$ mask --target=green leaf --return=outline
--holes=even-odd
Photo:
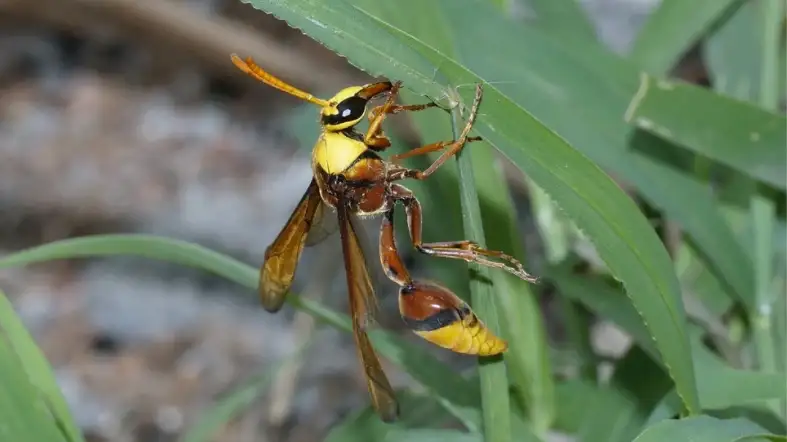
[[[415,429],[413,430],[395,430],[387,435],[383,442],[475,442],[483,442],[485,439],[479,434],[465,433],[454,430],[422,429]]]
[[[191,243],[148,235],[129,234],[125,235],[101,235],[58,241],[12,254],[0,259],[0,269],[59,259],[120,255],[132,255],[172,262],[209,271],[251,289],[256,290],[258,275],[257,270],[232,258]],[[374,329],[369,334],[376,350],[389,361],[404,368],[411,376],[444,402],[469,429],[476,429],[481,426],[472,410],[480,404],[480,394],[476,384],[466,381],[449,366],[437,360],[430,351],[408,343],[382,330]],[[286,300],[293,306],[305,311],[321,321],[349,333],[352,329],[348,316],[325,308],[318,303],[289,294]]]
[[[0,413],[2,413],[2,423],[0,423],[0,434],[2,440],[32,442],[43,441],[64,442],[68,440],[65,434],[61,432],[48,407],[47,401],[42,392],[31,384],[29,377],[14,350],[4,337],[0,342],[0,371],[3,375],[3,380],[0,384]]]
[[[576,435],[577,440],[589,442],[616,442],[620,439],[610,439],[610,436],[624,436],[623,431],[630,423],[636,412],[636,399],[618,389],[612,388],[581,380],[573,380],[559,383],[556,388],[559,406],[555,428],[563,432]]]
[[[736,369],[729,366],[717,356],[709,351],[702,341],[704,331],[698,327],[691,326],[691,341],[694,367],[697,373],[703,373],[698,378],[698,387],[700,402],[703,410],[714,409],[721,409],[736,405],[760,403],[787,395],[787,379],[784,373],[771,373]],[[570,273],[565,265],[551,267],[548,273],[549,277],[560,289],[561,294],[585,305],[593,312],[616,324],[632,336],[633,340],[652,358],[656,360],[652,343],[645,328],[637,319],[637,313],[627,303],[623,302],[623,294],[603,282],[599,277],[579,277]],[[679,411],[673,407],[663,408],[664,404],[675,404],[669,399],[664,399],[658,416],[668,416]]]
[[[689,49],[710,29],[713,24],[725,14],[741,4],[742,0],[694,0],[689,2],[682,0],[663,0],[660,5],[652,14],[640,32],[636,39],[631,52],[631,58],[646,70],[654,74],[659,75],[666,73],[680,58]]]
[[[537,19],[535,25],[546,31],[554,34],[557,38],[588,39],[592,41],[597,38],[596,30],[588,15],[584,10],[581,4],[576,0],[533,0],[528,3],[536,11]]]
[[[678,286],[668,255],[650,226],[627,196],[596,166],[576,151],[527,110],[544,105],[543,98],[549,99],[549,111],[559,111],[560,119],[565,120],[566,102],[555,99],[555,92],[565,101],[561,85],[545,87],[544,82],[556,81],[541,71],[536,79],[530,66],[544,64],[555,70],[555,62],[541,60],[524,64],[529,58],[515,42],[528,41],[527,48],[550,60],[556,60],[566,50],[503,19],[491,4],[462,0],[441,2],[444,20],[458,29],[497,29],[496,33],[454,33],[460,53],[454,59],[437,51],[404,23],[390,24],[367,12],[339,1],[328,3],[312,0],[290,1],[254,0],[253,4],[285,20],[369,72],[403,80],[415,92],[436,97],[435,89],[442,89],[442,97],[453,91],[431,80],[438,77],[443,85],[485,82],[485,104],[475,130],[510,159],[550,195],[596,245],[600,254],[617,278],[621,280],[646,321],[689,409],[695,412],[697,403],[694,375],[684,329],[685,316],[680,302]],[[429,60],[433,66],[426,69],[421,65],[406,69],[407,60]],[[520,79],[529,83],[512,85],[491,84],[501,78]],[[621,73],[603,78],[603,86],[616,85]],[[541,96],[536,99],[528,93],[536,80]],[[559,78],[576,66],[562,63]],[[686,191],[682,189],[663,198],[670,201]],[[593,51],[574,54],[583,59],[594,55]],[[636,165],[627,169],[635,175],[643,173]],[[391,36],[399,37],[402,46],[392,45]],[[704,219],[700,231],[707,231],[709,225]],[[466,103],[471,100],[466,92],[460,99]],[[697,206],[691,206],[691,216],[696,217]],[[422,58],[415,57],[408,46],[416,50]],[[583,131],[581,138],[587,137],[589,132]],[[733,248],[723,250],[728,256]],[[465,68],[457,59],[469,64]],[[612,95],[621,97],[619,89]],[[622,109],[615,118],[620,121]],[[720,242],[717,235],[711,243]],[[466,57],[471,48],[473,57]],[[410,10],[400,2],[402,9]]]
[[[636,435],[662,397],[671,390],[671,382],[664,369],[659,365],[639,346],[632,346],[620,360],[616,363],[613,375],[609,382],[610,388],[614,388],[632,399],[635,403],[626,412],[620,414],[629,416],[628,421],[619,419],[619,424],[615,426],[608,426],[606,429],[608,436],[597,439],[601,441],[615,441],[628,442]]]
[[[479,372],[482,406],[484,440],[491,442],[500,442],[511,441],[510,403],[508,393],[508,379],[505,365],[502,356],[479,359]],[[466,238],[479,244],[483,248],[487,247],[482,223],[480,206],[474,178],[473,163],[469,152],[464,150],[457,155],[460,183],[460,198],[462,209],[462,216]],[[495,295],[500,288],[490,283],[490,272],[488,268],[472,263],[471,268],[475,273],[470,282],[472,305],[476,313],[484,322],[491,332],[497,336],[501,335],[500,317],[504,307]],[[458,139],[459,127],[457,113],[454,113],[454,139]]]
[[[277,362],[274,367],[268,368],[222,398],[214,405],[202,413],[195,424],[191,425],[179,440],[186,442],[200,442],[213,440],[215,433],[228,423],[235,417],[250,406],[264,391],[271,383],[279,371],[286,363],[300,358],[311,345],[307,342],[303,347],[288,357]]]
[[[643,74],[639,90],[632,101],[626,116],[628,121],[642,129],[694,152],[720,162],[751,177],[762,181],[782,190],[787,188],[787,153],[784,148],[787,143],[787,136],[784,130],[787,120],[783,115],[778,115],[751,104],[716,94],[706,89],[684,83],[661,80]]]
[[[401,413],[400,419],[393,423],[386,423],[381,421],[371,406],[351,415],[340,424],[332,428],[324,442],[356,442],[379,441],[385,440],[389,433],[439,424],[445,421],[450,417],[432,396],[417,395],[407,391],[400,391],[397,395],[400,403]]]
[[[724,420],[706,416],[697,416],[679,420],[669,420],[657,423],[643,431],[633,442],[689,441],[698,442],[734,442],[748,436],[762,436],[768,432],[758,425],[746,419],[732,419]]]
[[[547,337],[538,302],[528,283],[517,277],[501,271],[490,274],[496,290],[492,295],[498,300],[505,338],[510,345],[505,359],[516,393],[520,394],[522,402],[527,408],[529,419],[537,434],[543,435],[553,422],[555,410],[554,388],[550,364]],[[484,145],[472,146],[471,154],[476,187],[481,201],[483,222],[488,248],[495,250],[501,250],[519,259],[523,259],[522,242],[516,224],[516,214],[502,169],[492,149]]]
[[[563,264],[549,266],[545,276],[558,287],[561,295],[584,305],[592,312],[614,323],[629,334],[635,342],[655,360],[660,360],[659,354],[649,333],[647,327],[643,324],[637,311],[627,300],[622,291],[610,286],[607,282],[598,277],[580,277],[572,272],[569,265]]]
[[[763,24],[761,9],[764,2],[758,1],[745,1],[733,14],[729,14],[728,19],[723,21],[703,43],[703,54],[709,69],[709,73],[714,90],[738,99],[756,102],[759,95],[762,63],[762,55],[760,39],[756,29],[761,29]]]
[[[18,371],[25,374],[27,379],[19,378],[19,382],[15,382],[10,379],[3,379],[7,384],[8,394],[16,395],[26,390],[30,396],[25,400],[40,411],[44,410],[46,417],[43,421],[39,415],[38,423],[43,431],[50,427],[59,428],[57,440],[66,440],[70,442],[79,442],[84,440],[80,431],[74,422],[68,406],[54,377],[49,363],[3,293],[0,291],[0,343],[4,345],[2,358],[6,367],[0,373],[6,374],[10,377]],[[3,421],[13,420],[6,414],[0,409],[0,416],[4,416]],[[17,402],[20,410],[28,406]],[[19,391],[12,387],[19,383]],[[55,427],[51,417],[58,423]],[[18,440],[13,437],[7,440]],[[36,440],[50,440],[44,438]]]

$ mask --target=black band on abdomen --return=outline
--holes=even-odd
[[[466,306],[459,310],[455,309],[444,309],[423,319],[413,319],[402,316],[402,319],[409,328],[414,331],[433,331],[445,327],[463,319],[471,311]]]

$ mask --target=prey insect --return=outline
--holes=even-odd
[[[239,69],[262,82],[320,107],[321,133],[312,151],[313,179],[285,226],[265,252],[265,260],[260,271],[259,293],[263,307],[271,313],[279,310],[292,283],[304,247],[319,242],[328,235],[318,227],[331,208],[336,212],[341,240],[354,336],[373,405],[382,420],[389,422],[396,419],[399,411],[396,397],[367,335],[375,298],[364,255],[352,220],[354,216],[383,215],[379,239],[379,259],[387,277],[399,286],[399,308],[402,319],[409,328],[427,341],[459,353],[487,356],[504,352],[508,345],[481,322],[466,303],[439,284],[412,279],[398,251],[394,233],[394,210],[398,204],[404,207],[412,245],[422,254],[457,259],[506,270],[528,281],[534,280],[517,260],[502,252],[487,250],[472,241],[424,242],[422,236],[422,208],[414,193],[397,182],[406,179],[425,180],[467,143],[481,140],[470,135],[482,96],[482,90],[479,84],[466,124],[457,139],[432,143],[383,160],[379,154],[392,144],[381,128],[386,115],[424,110],[436,104],[399,105],[394,102],[402,83],[386,81],[345,88],[328,100],[321,99],[294,87],[264,71],[250,58],[244,60],[232,54],[232,61]],[[443,152],[426,170],[409,169],[398,164],[403,159],[433,152]],[[383,97],[387,100],[368,111],[369,127],[363,134],[354,128],[365,118],[370,100]]]

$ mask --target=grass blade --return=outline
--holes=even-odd
[[[402,414],[399,421],[392,423],[385,423],[380,420],[371,406],[351,415],[340,424],[331,429],[323,442],[356,442],[379,441],[385,440],[389,433],[396,431],[404,431],[409,429],[440,425],[451,417],[444,408],[440,406],[434,398],[403,391],[398,394]],[[471,434],[480,434],[476,432]]]
[[[206,270],[253,290],[257,287],[258,271],[242,262],[192,243],[149,235],[129,234],[114,235],[99,235],[58,241],[11,254],[0,259],[0,269],[59,259],[84,258],[100,256],[131,255],[171,262]],[[380,329],[375,329],[369,333],[376,350],[389,361],[402,367],[417,381],[445,403],[453,406],[449,410],[455,411],[458,418],[470,429],[479,428],[480,424],[474,412],[480,404],[480,395],[477,385],[464,379],[449,366],[435,359],[432,353],[420,347],[412,345]],[[351,332],[352,328],[348,316],[325,308],[320,304],[289,293],[287,300],[290,305],[305,311],[321,321],[343,331]]]
[[[663,0],[660,5],[648,20],[636,39],[631,52],[632,59],[649,72],[656,75],[664,74],[677,62],[682,55],[710,29],[712,25],[726,13],[741,4],[742,0],[694,0],[690,2],[682,0]]]
[[[508,393],[508,379],[504,362],[502,357],[479,359],[479,366],[484,440],[490,442],[502,442],[511,441],[510,403]],[[459,152],[457,159],[459,168],[460,188],[460,197],[465,238],[476,242],[482,247],[486,247],[486,243],[477,192],[475,186],[473,163],[468,151]],[[490,273],[487,268],[474,264],[470,266],[475,275],[471,277],[470,286],[472,305],[475,311],[494,334],[501,336],[501,328],[499,324],[499,311],[503,306],[498,304],[493,286],[485,281],[490,281]],[[458,117],[454,110],[454,139],[458,138]]]
[[[699,416],[680,420],[670,420],[658,423],[644,430],[633,442],[655,442],[689,440],[696,442],[736,442],[747,436],[758,436],[767,435],[767,431],[758,425],[746,419],[732,419],[724,420],[706,416]]]
[[[592,41],[597,38],[596,30],[588,15],[584,10],[581,4],[576,0],[534,0],[528,3],[535,11],[538,18],[536,25],[562,39],[588,39]]]
[[[74,422],[68,406],[54,377],[50,364],[39,348],[36,343],[14,311],[13,307],[2,292],[0,292],[0,339],[3,345],[6,368],[1,372],[6,373],[6,369],[13,371],[18,369],[12,367],[18,362],[26,375],[26,379],[20,383],[20,387],[29,384],[30,388],[28,401],[36,397],[37,406],[46,412],[46,420],[38,420],[39,424],[45,427],[50,426],[53,416],[64,440],[71,442],[80,442],[84,441],[82,434]],[[9,394],[19,393],[9,384],[8,389]],[[7,416],[1,412],[0,416]]]
[[[14,350],[5,338],[0,338],[0,368],[3,374],[3,381],[0,385],[0,411],[2,418],[0,425],[0,435],[4,441],[43,441],[64,442],[68,441],[65,434],[61,432],[53,418],[43,394],[30,383],[29,377]]]
[[[751,177],[783,190],[787,187],[787,153],[784,148],[787,143],[787,135],[784,128],[787,123],[785,117],[756,106],[713,93],[706,89],[688,84],[659,80],[643,73],[640,88],[626,114],[626,119],[642,129],[694,152],[720,162]]]
[[[538,302],[528,283],[510,274],[500,271],[494,271],[491,276],[495,289],[494,295],[499,302],[504,337],[510,344],[505,360],[515,393],[526,408],[530,422],[536,434],[543,437],[553,422],[555,410],[554,388],[546,333]],[[485,145],[473,145],[468,153],[472,159],[475,182],[482,208],[482,220],[489,249],[504,251],[519,259],[523,259],[522,242],[516,224],[516,216],[508,187],[494,150]]]

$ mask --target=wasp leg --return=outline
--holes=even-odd
[[[386,100],[383,104],[372,109],[369,114],[369,127],[364,135],[363,142],[369,147],[375,150],[381,151],[391,146],[389,138],[383,134],[382,123],[389,110],[395,106],[394,102],[402,83],[399,81],[393,83]]]
[[[413,332],[429,342],[458,353],[486,356],[500,354],[508,348],[506,342],[493,334],[477,317],[468,305],[449,290],[435,283],[413,280],[404,265],[397,251],[394,234],[394,208],[392,207],[384,214],[380,237],[380,258],[387,277],[400,286],[399,295],[399,303],[400,313],[404,322]]]
[[[439,164],[433,166],[433,170],[426,175],[426,171],[421,172],[421,179],[423,179],[429,175],[440,166],[449,158],[459,151],[463,146],[454,147],[456,140],[449,141],[437,142],[416,148],[403,153],[391,156],[390,161],[396,164],[407,158],[423,155],[442,150],[449,146],[452,148],[443,156],[447,157],[444,159],[440,158],[438,161],[442,159]],[[465,142],[465,143],[477,141],[481,141],[482,137],[468,137]]]
[[[399,155],[392,156],[391,161],[395,163],[405,158],[429,153],[440,150],[444,150],[443,154],[426,169],[422,171],[411,169],[406,170],[402,169],[394,169],[399,175],[398,179],[405,178],[412,178],[420,180],[426,179],[448,160],[455,155],[469,142],[480,141],[481,137],[468,137],[469,133],[475,122],[482,96],[482,89],[479,84],[476,88],[475,98],[467,121],[457,140],[450,141],[438,142],[417,148]]]
[[[382,122],[387,115],[396,114],[407,111],[412,112],[419,111],[434,107],[438,107],[437,103],[432,102],[424,104],[406,105],[400,105],[394,104],[395,99],[401,86],[401,82],[395,82],[385,103],[379,106],[372,108],[368,117],[370,124],[364,136],[364,143],[371,148],[378,151],[384,150],[391,145],[390,140],[383,132],[382,126]]]
[[[528,282],[536,282],[537,278],[529,274],[517,259],[500,251],[495,251],[482,248],[475,242],[466,240],[442,242],[423,243],[422,238],[422,209],[420,203],[410,190],[403,186],[396,184],[391,184],[391,191],[393,198],[405,206],[408,222],[409,231],[413,245],[419,252],[430,255],[447,258],[459,259],[494,268],[498,268],[509,272]]]

